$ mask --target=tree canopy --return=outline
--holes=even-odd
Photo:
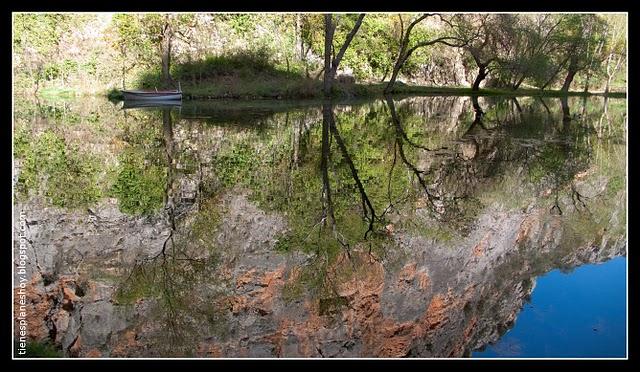
[[[620,89],[625,85],[626,37],[627,17],[622,14],[481,14],[368,14],[363,17],[356,14],[331,15],[331,43],[325,44],[326,29],[325,16],[321,14],[299,14],[131,13],[97,14],[17,13],[13,20],[14,82],[19,91],[37,93],[40,88],[67,88],[86,93],[95,93],[113,88],[172,85],[181,80],[193,85],[204,86],[227,81],[230,86],[245,81],[280,80],[323,80],[325,45],[331,45],[331,54],[338,63],[331,76],[350,75],[357,82],[366,84],[385,83],[391,92],[396,80],[417,85],[481,87],[603,90]],[[225,68],[244,58],[252,63],[257,61],[262,75],[238,72],[229,74]]]

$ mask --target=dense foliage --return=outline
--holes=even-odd
[[[14,86],[20,92],[41,94],[66,92],[97,93],[116,88],[175,86],[178,81],[195,96],[220,97],[254,96],[289,97],[314,96],[320,89],[325,41],[325,26],[322,14],[85,14],[21,13],[15,15],[13,24]],[[366,14],[345,51],[337,75],[351,75],[360,83],[376,83],[394,80],[396,67],[400,81],[433,86],[489,86],[515,89],[525,87],[600,90],[622,89],[626,83],[626,16],[614,14],[460,14],[427,15],[413,14]],[[335,30],[331,41],[336,53],[356,23],[357,15],[336,15],[333,22]]]

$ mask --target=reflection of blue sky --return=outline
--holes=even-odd
[[[584,265],[569,273],[562,273],[558,269],[538,278],[530,303],[526,304],[516,320],[514,327],[510,330],[494,345],[489,345],[483,352],[473,352],[473,357],[624,357],[626,349],[626,258],[619,257],[601,264]]]

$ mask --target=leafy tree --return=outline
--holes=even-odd
[[[443,17],[443,22],[447,23],[456,37],[464,41],[463,49],[470,55],[478,70],[478,72],[472,84],[472,91],[478,91],[481,83],[495,66],[498,59],[499,26],[499,23],[495,21],[495,16],[488,14],[457,14],[447,19]]]
[[[340,47],[337,53],[335,53],[334,39],[336,35],[336,30],[341,19],[338,19],[336,23],[334,23],[334,19],[332,14],[325,14],[324,18],[325,22],[324,57],[324,92],[325,96],[329,96],[331,93],[336,74],[340,63],[346,51],[359,29],[366,14],[359,14],[352,27],[350,27],[350,31],[343,37],[345,38]]]
[[[13,44],[16,87],[23,91],[39,92],[45,88],[68,88],[93,92],[117,86],[126,87],[136,81],[144,85],[173,86],[175,80],[188,76],[194,85],[237,86],[236,75],[253,82],[260,80],[253,74],[238,73],[226,74],[211,73],[218,65],[209,61],[230,56],[258,55],[274,71],[284,72],[265,85],[248,84],[247,91],[260,91],[257,95],[272,95],[274,84],[282,87],[281,80],[292,80],[293,91],[312,96],[318,95],[325,53],[325,28],[328,32],[329,74],[333,79],[340,70],[352,72],[359,81],[387,81],[385,91],[390,92],[400,75],[410,76],[436,84],[459,83],[462,70],[463,81],[472,73],[471,89],[478,90],[482,84],[518,89],[523,84],[545,89],[560,84],[566,92],[575,79],[587,90],[592,86],[601,86],[608,92],[625,66],[626,17],[619,15],[571,14],[469,14],[439,15],[373,14],[366,17],[353,14],[337,15],[309,14],[127,14],[99,15],[46,13],[38,14],[19,13],[14,16]],[[330,28],[325,27],[325,17],[330,17]],[[214,88],[203,86],[202,91],[209,92]]]
[[[161,60],[162,72],[162,83],[167,87],[172,85],[173,81],[170,74],[171,63],[173,52],[172,50],[176,39],[180,39],[188,43],[190,35],[196,25],[197,18],[192,14],[157,14],[146,14],[142,16],[141,21],[145,37],[154,44]]]
[[[551,51],[556,45],[554,41],[557,34],[561,18],[547,14],[522,15],[502,14],[496,17],[497,25],[501,30],[499,43],[500,45],[498,62],[499,66],[499,77],[503,84],[515,90],[527,79],[531,79],[535,84],[539,84],[550,74],[549,70],[553,64],[548,57]]]
[[[627,20],[625,15],[608,15],[604,18],[607,24],[606,38],[601,40],[601,45],[605,46],[599,50],[601,58],[605,61],[602,67],[606,76],[606,81],[604,89],[605,94],[609,92],[612,80],[621,67],[626,58],[626,49],[627,45],[626,34],[627,30],[626,25]]]
[[[58,76],[56,65],[50,62],[56,60],[60,52],[59,48],[61,40],[72,28],[73,15],[67,14],[46,13],[38,14],[20,13],[13,16],[13,43],[14,53],[17,57],[17,66],[25,68],[30,78],[35,84],[33,93],[37,94],[40,87],[40,82],[44,79]]]
[[[466,41],[454,36],[442,36],[429,40],[423,35],[417,35],[422,37],[411,39],[412,32],[420,22],[436,14],[423,14],[412,19],[409,23],[405,32],[404,25],[403,15],[398,15],[401,27],[399,48],[393,69],[391,77],[385,88],[385,93],[391,92],[400,71],[407,62],[410,56],[418,49],[439,43],[450,46],[459,47],[465,45]]]
[[[569,14],[562,17],[560,25],[559,46],[565,51],[566,75],[562,86],[560,90],[567,93],[577,73],[585,70],[590,67],[590,62],[589,55],[591,46],[598,43],[603,38],[604,22],[597,15],[591,14],[586,15],[576,14]]]
[[[114,33],[111,42],[111,46],[118,51],[118,57],[121,64],[121,76],[122,88],[126,89],[126,80],[127,74],[137,65],[141,63],[149,62],[152,51],[152,47],[149,41],[144,37],[143,30],[143,24],[140,17],[132,14],[117,14],[113,16],[110,32]]]

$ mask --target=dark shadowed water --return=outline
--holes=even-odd
[[[135,107],[89,98],[53,102],[16,99],[14,131],[14,201],[16,218],[23,212],[29,226],[28,273],[31,280],[32,341],[51,343],[66,356],[145,357],[624,357],[626,350],[626,100],[595,98],[518,98],[434,96],[339,102],[318,101],[184,102],[180,106]]]

